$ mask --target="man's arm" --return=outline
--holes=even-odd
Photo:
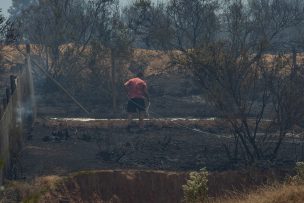
[[[129,81],[128,81],[124,84],[124,88],[127,94],[128,94],[129,90]]]

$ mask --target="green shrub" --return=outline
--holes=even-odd
[[[2,170],[4,166],[5,163],[3,159],[0,159],[0,170]]]
[[[291,182],[300,184],[304,183],[304,162],[297,162],[296,165],[295,169],[296,175],[291,178]]]
[[[206,168],[204,168],[199,171],[200,172],[192,172],[190,173],[190,177],[187,181],[186,185],[183,185],[184,197],[184,201],[187,203],[203,203],[208,201],[208,172]]]
[[[297,162],[296,164],[296,168],[295,169],[298,177],[302,180],[304,180],[304,162]]]

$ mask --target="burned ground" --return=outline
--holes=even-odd
[[[42,126],[36,126],[31,138],[26,144],[25,148],[21,155],[22,168],[25,176],[31,177],[35,176],[55,174],[66,174],[73,171],[92,169],[108,169],[119,168],[177,170],[181,171],[196,170],[206,166],[213,169],[224,169],[227,164],[227,159],[223,156],[224,152],[221,144],[224,140],[206,136],[182,129],[152,129],[143,133],[132,132],[127,134],[125,129],[114,129],[110,130],[104,129],[69,129],[69,136],[66,140],[64,136],[54,134],[54,129],[50,129]]]
[[[70,128],[59,131],[57,129],[44,126],[40,124],[36,126],[19,157],[21,167],[20,174],[21,177],[30,178],[46,175],[65,175],[71,172],[93,169],[125,169],[181,171],[191,171],[200,169],[206,167],[211,171],[223,171],[240,167],[231,164],[226,153],[223,144],[232,143],[232,139],[224,136],[220,137],[212,134],[208,135],[182,128],[160,128],[150,127],[146,132],[138,132],[134,129],[131,133],[127,133],[125,129],[116,128],[114,129],[90,128]],[[294,166],[295,161],[303,160],[303,143],[298,140],[287,139],[282,148],[276,167],[288,169]],[[211,129],[203,129],[210,133]]]

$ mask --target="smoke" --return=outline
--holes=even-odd
[[[31,118],[33,114],[33,107],[31,102],[30,99],[27,99],[26,101],[18,105],[16,111],[16,118],[17,124],[22,124],[23,121],[29,119],[27,118]]]

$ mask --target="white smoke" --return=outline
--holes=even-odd
[[[21,125],[23,121],[23,119],[25,119],[31,117],[33,113],[33,109],[31,101],[28,98],[28,100],[18,105],[17,109],[16,110],[16,115],[17,113],[16,118],[17,124]]]

